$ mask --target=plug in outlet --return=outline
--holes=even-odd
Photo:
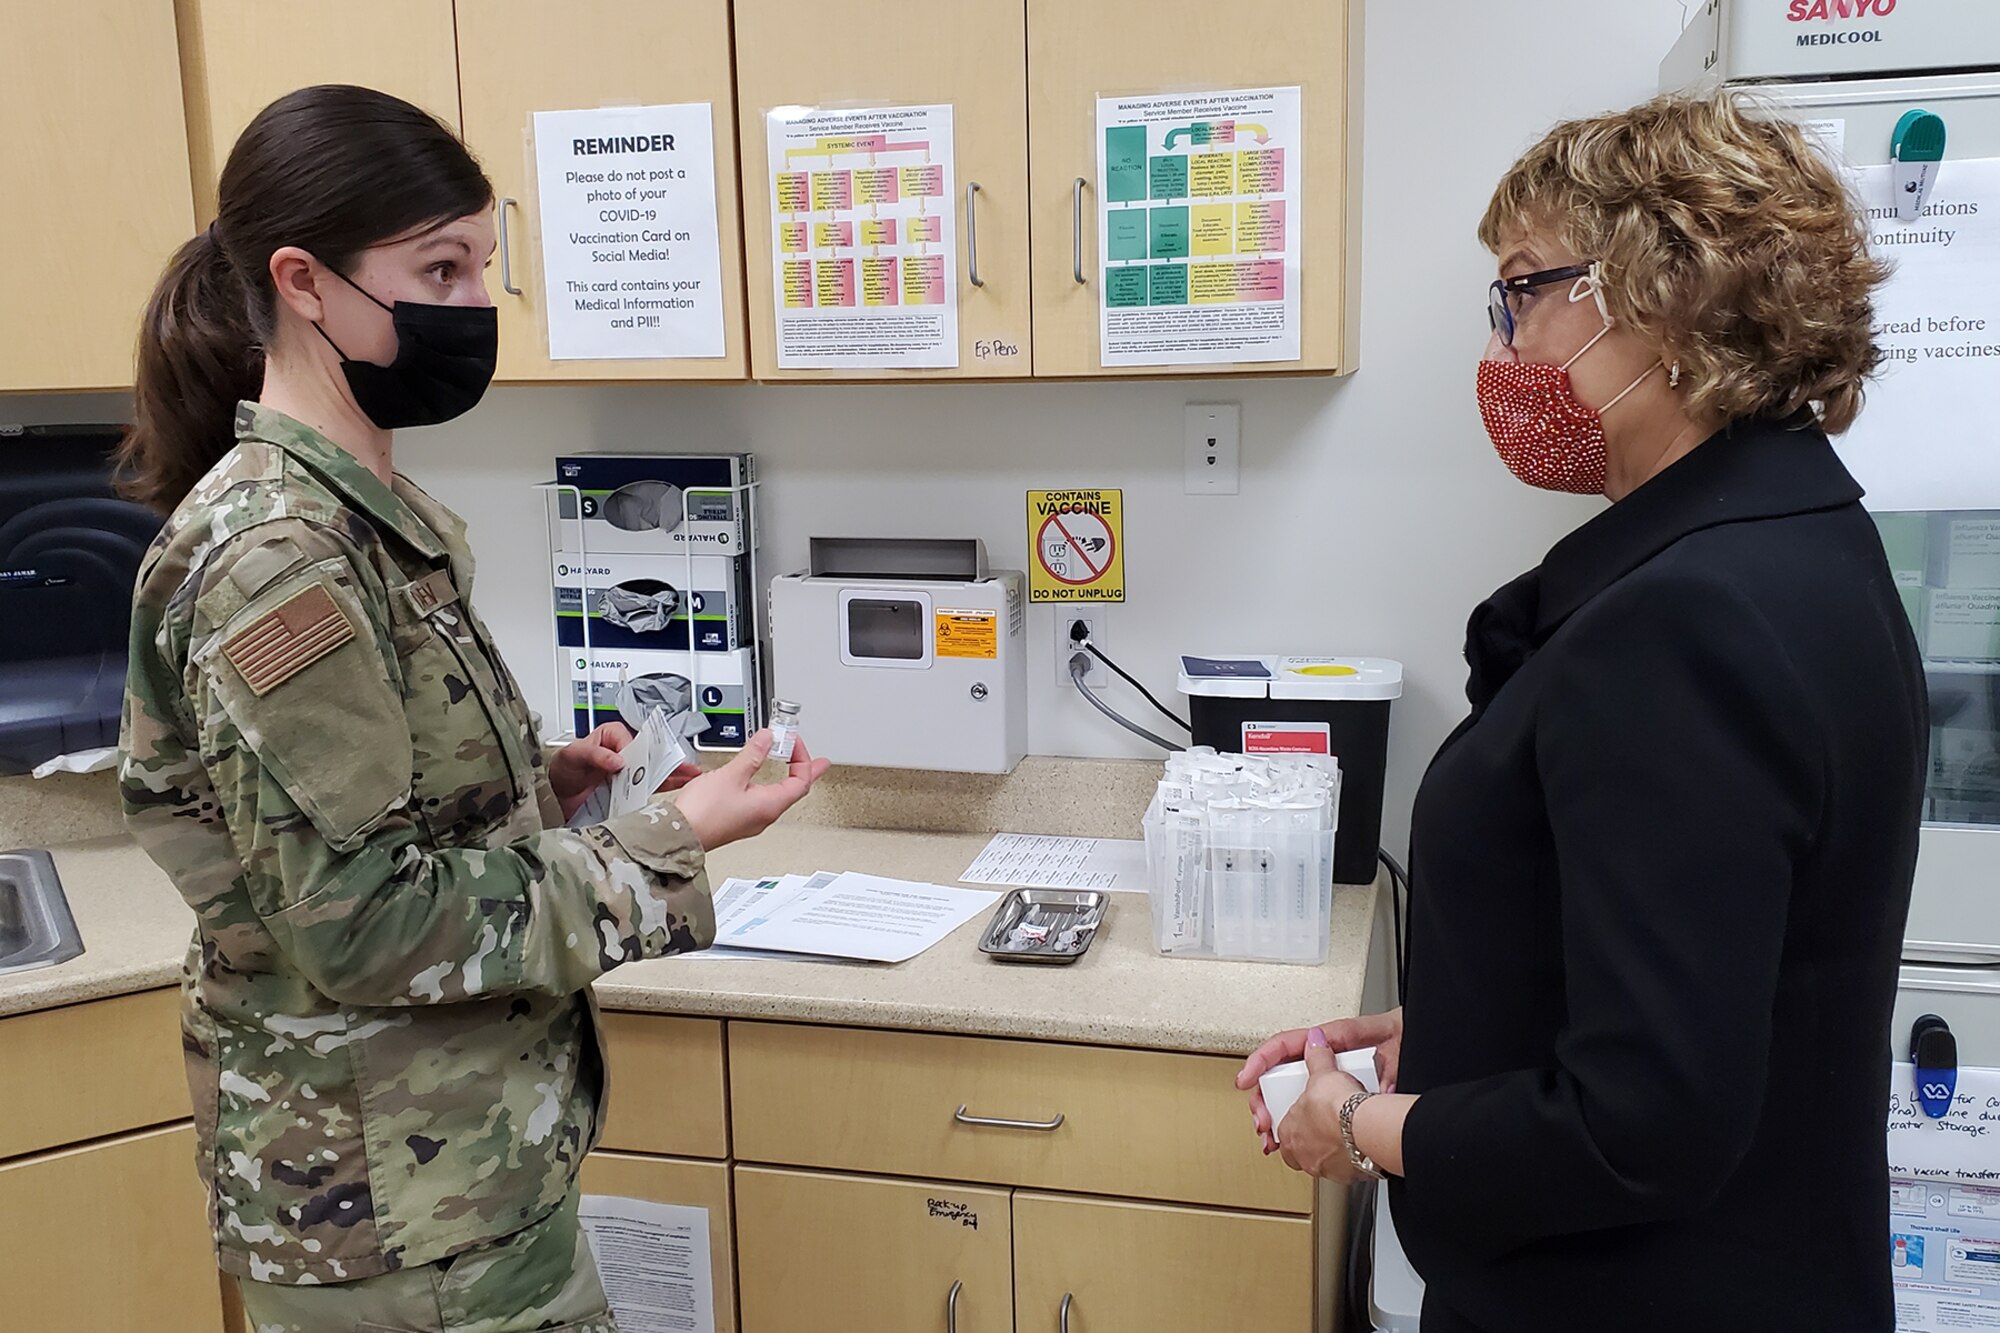
[[[1058,606],[1054,616],[1057,679],[1067,687],[1071,680],[1070,663],[1073,655],[1081,650],[1072,634],[1075,626],[1081,625],[1091,640],[1101,648],[1104,644],[1102,619],[1094,615],[1078,615]],[[1093,656],[1088,658],[1089,666],[1084,678],[1085,683],[1095,689],[1109,688],[1110,674],[1102,662]]]

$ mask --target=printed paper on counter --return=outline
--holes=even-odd
[[[1914,222],[1899,221],[1889,165],[1858,167],[1852,177],[1868,215],[1872,253],[1894,264],[1896,272],[1875,296],[1876,340],[1886,354],[1879,378],[1868,385],[1865,405],[1853,428],[1835,441],[1842,459],[1868,493],[1865,504],[1876,511],[2000,508],[2000,447],[1996,447],[1994,387],[2000,380],[2000,158],[1944,161],[1922,216]]]
[[[708,103],[535,112],[533,120],[539,192],[544,290],[550,357],[555,360],[722,357],[725,343],[711,109]],[[504,223],[519,226],[518,213]]]
[[[957,212],[952,105],[857,109],[780,108],[767,113],[775,336],[779,367],[824,369],[949,368],[959,365],[957,310]]]
[[[707,1209],[603,1195],[583,1195],[578,1213],[621,1333],[715,1333],[714,1295],[710,1248],[709,1216]]]
[[[837,876],[817,875],[796,893],[731,929],[726,943],[746,948],[828,955],[872,962],[904,963],[937,944],[998,900],[998,893],[896,880],[848,871]],[[718,933],[718,948],[725,942]]]
[[[1035,888],[1084,889],[1112,892],[1147,892],[1145,845],[1143,841],[1001,833],[994,836],[960,878],[961,883],[1002,885]]]
[[[1104,97],[1097,101],[1097,210],[1102,366],[1192,365],[1296,361],[1300,356],[1301,197],[1301,95],[1298,86],[1223,92]]]

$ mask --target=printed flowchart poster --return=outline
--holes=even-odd
[[[784,108],[767,113],[775,325],[779,367],[867,370],[886,368],[950,368],[959,365],[953,108],[949,105],[855,109]]]
[[[1098,213],[1100,270],[1101,364],[1107,367],[1185,364],[1230,364],[1295,360],[1300,356],[1301,95],[1298,87],[1099,98],[1098,103]]]
[[[536,112],[533,118],[550,359],[706,358],[726,355],[711,109],[708,103]]]

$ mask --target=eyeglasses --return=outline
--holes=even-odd
[[[1503,345],[1512,347],[1520,314],[1519,299],[1538,287],[1594,276],[1597,264],[1593,261],[1494,281],[1489,289],[1489,318],[1492,329],[1500,336]]]

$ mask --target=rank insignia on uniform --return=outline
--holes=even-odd
[[[252,623],[223,644],[222,652],[259,698],[355,637],[355,626],[322,583],[313,583]]]

